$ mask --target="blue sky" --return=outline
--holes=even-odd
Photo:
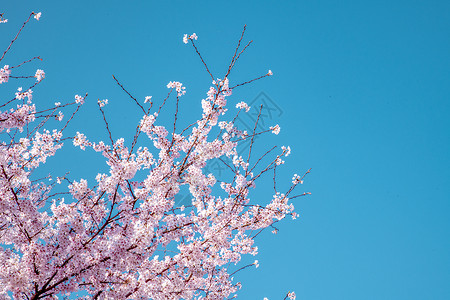
[[[261,92],[280,109],[266,120],[268,126],[278,123],[282,129],[279,136],[268,136],[261,148],[274,144],[291,146],[292,153],[279,175],[279,184],[289,183],[293,174],[312,169],[301,188],[313,194],[294,201],[301,218],[282,222],[278,235],[266,234],[256,241],[260,249],[258,270],[246,269],[235,278],[244,283],[238,299],[282,299],[287,290],[295,290],[299,299],[450,299],[450,96],[450,3],[445,1],[293,1],[223,2],[151,1],[3,1],[1,9],[10,22],[0,25],[0,43],[5,48],[30,11],[43,11],[40,22],[31,22],[3,63],[13,65],[38,54],[45,59],[42,63],[31,66],[29,70],[44,69],[48,76],[34,92],[34,101],[43,107],[71,100],[75,94],[89,93],[88,102],[71,126],[72,131],[83,131],[91,140],[105,139],[106,135],[95,101],[108,98],[107,112],[115,138],[131,135],[140,116],[139,111],[113,82],[112,73],[140,100],[149,94],[158,100],[167,93],[166,84],[173,80],[181,82],[188,88],[180,106],[187,120],[200,113],[200,100],[204,98],[210,81],[193,49],[182,43],[182,34],[197,32],[199,49],[216,77],[223,75],[230,60],[244,23],[248,26],[245,40],[254,40],[253,44],[241,58],[230,77],[231,83],[238,83],[264,74],[271,68],[274,76],[235,91],[232,101],[263,101],[257,97]],[[69,167],[73,178],[93,178],[104,165],[100,157],[91,152],[68,149],[48,164],[53,172],[63,172]],[[262,180],[252,197],[264,201],[271,193]]]

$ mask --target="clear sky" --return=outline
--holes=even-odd
[[[167,92],[166,84],[172,80],[180,81],[188,88],[181,107],[187,121],[197,116],[210,81],[192,47],[182,44],[182,34],[197,32],[199,49],[216,77],[223,76],[244,23],[249,27],[245,39],[255,41],[237,64],[230,78],[232,84],[254,78],[272,69],[274,76],[237,90],[229,101],[266,102],[271,109],[264,120],[270,126],[279,123],[282,130],[278,136],[268,136],[261,148],[274,144],[291,146],[293,152],[279,174],[279,184],[289,183],[294,173],[302,173],[312,168],[300,190],[312,192],[312,196],[297,198],[294,203],[301,218],[282,222],[278,235],[264,234],[257,241],[260,251],[258,269],[247,269],[235,276],[244,285],[238,299],[282,299],[287,290],[294,290],[300,299],[450,299],[450,1],[384,1],[201,1],[38,1],[2,0],[0,10],[10,22],[0,25],[0,43],[4,49],[31,11],[42,11],[42,20],[31,22],[3,63],[13,65],[36,55],[42,56],[44,61],[31,67],[44,69],[48,76],[34,92],[34,101],[42,107],[73,100],[75,94],[89,93],[88,102],[71,126],[72,131],[82,131],[92,140],[105,139],[105,132],[95,103],[97,99],[110,99],[107,111],[115,138],[131,135],[141,114],[111,79],[113,73],[140,100],[149,95],[160,100]],[[48,165],[53,171],[62,173],[69,167],[73,178],[94,178],[99,166],[104,169],[102,158],[91,151],[83,152],[68,146],[64,156],[58,155]],[[252,198],[266,200],[271,191],[262,180]],[[1,86],[0,97],[10,97]]]

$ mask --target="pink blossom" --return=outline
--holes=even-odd
[[[177,92],[177,95],[180,96],[184,95],[186,93],[185,89],[186,88],[182,86],[182,83],[174,81],[170,81],[167,85],[167,88],[175,88]]]
[[[242,101],[240,102],[237,104],[236,103],[236,108],[245,109],[246,113],[247,112],[251,109],[250,108],[247,103],[246,103]]]
[[[41,12],[40,12],[34,15],[34,17],[35,19],[39,21],[39,20],[41,16]]]
[[[99,107],[103,107],[108,104],[108,99],[103,99],[105,100],[98,100],[98,103]]]
[[[74,146],[78,146],[83,150],[85,150],[86,146],[88,146],[90,145],[85,135],[79,132],[77,132],[76,135],[73,140],[73,144]]]
[[[10,74],[11,74],[11,70],[9,69],[9,65],[5,65],[4,67],[0,69],[0,84],[8,82]]]
[[[270,129],[272,132],[273,133],[276,135],[278,135],[280,132],[280,127],[277,123],[275,126],[271,126]]]
[[[258,260],[255,260],[253,264],[254,264],[257,269],[259,267],[259,263]]]
[[[22,100],[26,98],[28,98],[28,101],[31,101],[32,99],[32,90],[30,89],[24,92],[22,92],[22,87],[19,87],[18,90],[19,91],[15,93],[16,98],[20,100]]]
[[[288,145],[287,147],[283,146],[282,147],[283,152],[286,157],[290,155],[291,151],[291,149]]]
[[[35,76],[38,82],[42,80],[44,77],[45,79],[45,72],[43,70],[39,69],[38,69],[35,74]]]
[[[194,33],[188,36],[187,34],[184,34],[183,39],[183,43],[187,44],[189,40],[196,40],[198,39],[198,35],[197,37],[196,33]]]
[[[276,162],[275,160],[276,165],[280,165],[285,163],[285,161],[284,161],[279,157],[277,157]]]
[[[58,121],[62,121],[63,120],[64,114],[60,111],[59,111],[57,116],[56,117],[56,118]]]
[[[302,181],[300,176],[296,174],[295,173],[292,179],[292,184],[295,185],[300,184],[298,183],[303,184],[303,181]]]
[[[81,105],[84,104],[85,98],[79,95],[75,95],[75,102]]]

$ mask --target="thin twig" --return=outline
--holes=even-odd
[[[233,56],[227,71],[226,76],[225,74],[224,78],[227,78],[231,70],[235,60],[237,52],[240,46],[240,44],[243,38],[246,28],[246,24],[245,24],[241,34],[241,36],[239,40]]]
[[[271,75],[268,74],[264,74],[266,75],[263,75],[254,79],[238,84],[230,88],[233,89],[237,87],[242,86],[244,85],[252,82],[263,78]]]
[[[122,89],[124,91],[128,94],[130,98],[132,98],[135,102],[141,109],[144,113],[145,115],[146,113],[146,112],[143,106],[138,102],[136,98],[131,95],[124,87],[116,78],[113,74],[112,76],[116,82]]]
[[[23,24],[22,26],[14,38],[10,43],[8,47],[4,52],[1,58],[0,57],[0,61],[2,61],[6,54],[10,49],[12,45],[17,39],[19,36],[21,32],[25,26],[29,21],[32,15],[34,15],[34,12],[32,12],[27,19]]]
[[[21,66],[26,63],[31,62],[33,60],[38,59],[42,61],[43,59],[39,56],[35,56],[37,57],[34,57],[28,60],[23,62],[16,66],[10,67],[10,69],[16,68]]]
[[[190,39],[195,50],[199,56],[206,69],[206,70],[211,77],[214,82],[214,77],[210,71],[206,63],[202,57],[195,44],[193,39]]]

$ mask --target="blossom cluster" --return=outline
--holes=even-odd
[[[85,98],[79,95],[75,95],[75,102],[79,104],[84,104]]]
[[[0,84],[8,82],[10,74],[11,74],[11,69],[10,71],[9,65],[5,65],[4,67],[0,69]]]
[[[41,81],[44,77],[45,79],[45,72],[43,70],[39,69],[38,69],[35,74],[35,76],[37,80],[37,81]]]
[[[280,127],[277,123],[275,126],[271,126],[270,129],[272,132],[273,133],[276,135],[278,135],[280,132]]]
[[[237,104],[236,103],[236,108],[245,109],[246,113],[247,112],[250,110],[250,106],[248,106],[248,104],[242,101],[240,102]]]
[[[102,99],[104,100],[99,100],[97,101],[99,106],[99,107],[103,107],[108,104],[108,99]]]
[[[292,179],[292,183],[295,185],[300,184],[298,183],[303,184],[303,180],[302,182],[301,178],[298,174],[294,174],[293,178]]]
[[[196,33],[192,33],[194,34],[188,36],[187,34],[184,34],[183,39],[183,41],[186,45],[187,44],[189,40],[196,40],[198,39],[198,35],[197,37]]]
[[[175,88],[176,92],[177,90],[177,95],[180,96],[184,95],[186,93],[185,89],[186,88],[182,86],[182,83],[174,81],[170,81],[167,85],[167,88]],[[150,99],[146,99],[146,103],[147,102],[152,98],[150,96]]]

